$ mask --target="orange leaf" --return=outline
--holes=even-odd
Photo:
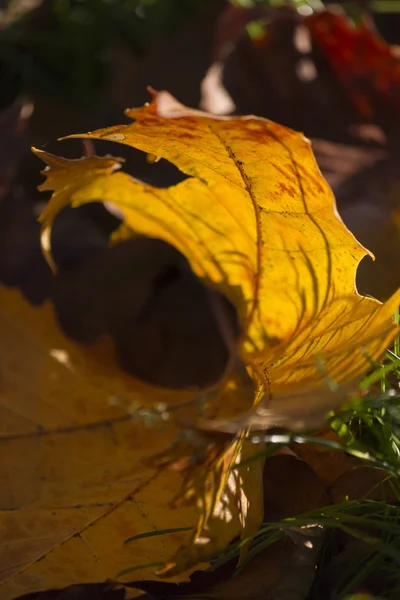
[[[367,24],[363,23],[356,28],[345,15],[328,11],[324,11],[312,15],[305,20],[312,34],[313,38],[322,49],[339,80],[347,90],[351,99],[364,117],[370,119],[375,115],[375,105],[378,100],[384,106],[389,106],[398,112],[400,88],[400,62],[394,53],[393,49],[370,28]]]

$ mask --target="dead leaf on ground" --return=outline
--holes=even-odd
[[[168,283],[179,281],[178,265],[189,271],[180,254],[161,241],[142,238],[128,241],[95,256],[80,269],[55,280],[54,300],[64,329],[87,344],[80,347],[66,340],[58,331],[50,305],[34,310],[15,293],[2,289],[1,338],[7,350],[7,362],[3,359],[0,369],[2,381],[1,397],[3,436],[2,476],[7,483],[0,498],[3,511],[1,525],[10,542],[3,546],[4,581],[1,594],[12,598],[23,592],[102,580],[134,566],[137,579],[154,579],[157,562],[159,567],[178,549],[185,534],[180,532],[136,541],[124,547],[125,540],[133,535],[164,529],[195,526],[192,516],[199,513],[184,505],[173,509],[182,481],[179,465],[171,471],[154,461],[155,455],[178,449],[174,462],[185,458],[185,445],[179,437],[177,428],[165,420],[166,390],[151,388],[156,395],[145,393],[150,401],[144,407],[139,398],[142,384],[122,372],[115,359],[136,372],[141,364],[148,369],[153,358],[131,345],[138,342],[134,319],[149,304],[154,313],[148,324],[155,328],[175,325],[166,340],[172,345],[166,349],[167,365],[150,379],[157,384],[166,372],[172,387],[185,387],[188,383],[183,377],[194,376],[197,385],[216,368],[221,344],[207,319],[207,303],[201,304],[200,284],[193,277],[177,287],[183,298],[189,299],[191,286],[196,294],[195,302],[180,311],[166,311],[158,296]],[[223,496],[232,521],[228,526],[223,510],[220,519],[218,543],[228,542],[243,529],[236,510],[237,489],[230,484],[231,496]],[[246,495],[262,498],[260,463],[255,462],[244,470]],[[188,461],[202,461],[208,442],[187,432]],[[174,402],[186,404],[199,392],[175,390]],[[183,356],[181,351],[199,341],[199,334],[210,337],[208,345],[198,344],[190,355]],[[213,445],[223,461],[229,438]],[[195,469],[193,484],[199,486],[199,502],[205,494]],[[186,318],[204,330],[190,335],[190,322],[185,324]],[[114,336],[114,348],[103,336],[108,333]],[[190,420],[190,414],[182,410],[181,418]],[[137,260],[146,250],[147,262]],[[21,377],[27,382],[23,388],[18,385]],[[26,458],[17,466],[21,451]],[[206,495],[207,504],[213,509],[211,498]],[[151,288],[159,275],[157,290]],[[173,278],[164,276],[173,268]],[[122,579],[129,580],[133,575],[129,572]],[[189,308],[199,315],[190,317]]]
[[[97,201],[114,203],[125,217],[121,237],[143,235],[165,241],[183,254],[205,290],[213,290],[211,302],[221,336],[228,350],[229,360],[218,382],[200,389],[165,389],[123,376],[110,357],[110,342],[103,338],[84,349],[67,342],[57,332],[46,307],[35,315],[15,294],[3,292],[2,337],[7,348],[7,364],[1,365],[6,386],[1,398],[4,416],[4,524],[10,544],[6,552],[8,570],[4,587],[7,598],[24,589],[40,589],[113,577],[121,570],[149,562],[167,561],[168,573],[177,573],[209,557],[209,552],[225,546],[230,538],[255,533],[262,518],[262,485],[259,460],[240,467],[240,462],[252,457],[258,447],[245,442],[247,427],[266,428],[277,424],[300,429],[321,422],[326,412],[341,403],[345,394],[357,391],[357,383],[373,358],[377,360],[397,333],[391,317],[399,302],[399,293],[383,304],[358,295],[353,283],[359,261],[367,253],[338,218],[332,192],[321,176],[307,140],[300,134],[260,118],[217,119],[182,106],[166,92],[156,95],[151,105],[129,112],[135,123],[90,133],[89,137],[119,141],[175,163],[189,178],[174,186],[162,189],[146,185],[118,171],[119,159],[91,157],[73,161],[36,151],[49,165],[42,189],[55,191],[42,216],[44,246],[49,257],[51,224],[61,208]],[[123,546],[128,535],[163,528],[195,526],[194,535],[175,533],[166,538],[145,538]],[[240,326],[237,340],[217,296],[225,296],[236,309]],[[138,412],[154,422],[152,431],[132,422],[131,415]],[[11,554],[12,539],[21,543],[25,557],[23,565]],[[181,499],[182,508],[166,511],[169,502]],[[230,444],[222,434],[226,430],[237,435]],[[217,431],[215,442],[212,432],[205,438],[200,428]],[[171,446],[182,428],[186,434]],[[23,372],[25,387],[17,388]]]
[[[351,500],[369,499],[378,501],[384,499],[391,503],[397,503],[397,497],[390,482],[390,478],[385,471],[372,465],[368,465],[363,461],[342,451],[330,449],[322,444],[293,444],[293,450],[315,474],[319,482],[323,484],[327,495],[327,503],[340,503],[347,497]],[[340,438],[331,430],[324,430],[314,437],[339,442]]]
[[[195,526],[196,514],[193,508],[168,509],[168,505],[179,489],[180,474],[167,470],[161,473],[145,464],[145,458],[170,445],[177,431],[165,421],[146,426],[142,420],[134,421],[127,408],[137,400],[136,385],[117,368],[111,352],[86,360],[85,350],[70,342],[59,332],[48,304],[39,309],[31,307],[17,293],[1,288],[0,338],[3,348],[0,367],[1,459],[0,513],[2,582],[1,599],[14,598],[23,593],[68,586],[74,583],[90,583],[116,577],[119,571],[135,566],[164,561],[182,542],[189,532],[179,532],[164,536],[141,539],[131,544],[123,544],[129,536],[164,529]],[[138,571],[139,578],[153,578],[155,566]],[[162,390],[157,399],[163,403]]]
[[[276,590],[282,580],[288,577],[288,566],[293,566],[291,563],[296,547],[294,543],[288,539],[277,543],[259,553],[246,567],[243,572],[227,581],[218,585],[198,596],[199,600],[232,600],[232,598],[239,600],[251,599],[252,600],[272,600]]]
[[[151,155],[171,160],[190,178],[164,190],[144,184],[118,171],[121,164],[118,159],[93,157],[76,161],[67,160],[36,150],[48,165],[42,190],[53,190],[52,199],[42,215],[44,249],[51,258],[50,238],[52,221],[62,207],[97,201],[113,203],[124,216],[121,237],[144,235],[159,238],[176,247],[188,260],[194,272],[204,284],[227,297],[237,310],[241,334],[237,343],[228,327],[220,328],[232,356],[219,385],[205,391],[197,425],[212,430],[237,433],[248,426],[259,429],[274,425],[302,428],[321,422],[325,412],[340,404],[349,389],[356,391],[358,378],[370,365],[367,355],[374,357],[382,353],[396,333],[391,318],[399,299],[399,293],[384,305],[358,295],[354,287],[354,277],[359,261],[366,253],[338,218],[330,189],[321,177],[308,143],[301,134],[259,118],[219,118],[184,107],[166,92],[155,94],[151,105],[127,112],[135,123],[92,132],[86,137],[116,141],[139,148]],[[200,503],[202,516],[194,537],[195,551],[181,550],[172,572],[205,555],[222,533],[214,535],[212,517],[224,494],[220,481],[227,483],[230,447],[214,458],[226,465],[209,489],[210,496]],[[199,480],[194,474],[185,490],[185,498],[198,498],[198,485],[205,483],[214,466],[208,464]],[[240,361],[245,364],[254,381],[254,393],[250,384],[239,385],[238,377]],[[244,529],[255,516],[241,509]],[[340,384],[336,390],[326,384],[327,378]],[[114,244],[120,239],[118,230],[113,237]],[[233,500],[242,484],[236,484]]]
[[[304,529],[293,527],[285,539],[259,551],[246,565],[242,571],[226,577],[217,583],[207,587],[203,593],[198,588],[198,579],[192,577],[192,582],[176,588],[165,588],[173,595],[188,597],[194,594],[199,598],[210,599],[265,599],[304,599],[315,576],[315,568],[325,536],[323,528],[311,528]],[[293,516],[327,505],[329,501],[325,487],[313,470],[308,465],[293,454],[283,453],[271,457],[266,460],[263,472],[264,504],[264,522],[275,522],[282,518]]]
[[[390,477],[385,471],[359,463],[351,469],[340,476],[332,485],[329,491],[330,498],[332,503],[340,503],[346,498],[353,500],[367,499],[377,501],[385,501],[390,504],[394,504],[398,503],[398,495],[391,484]]]
[[[326,506],[329,502],[326,486],[309,464],[295,455],[285,453],[272,456],[266,460],[263,473],[264,489],[264,520],[267,521],[295,516],[318,507]]]
[[[323,444],[295,444],[293,447],[295,454],[308,464],[313,470],[328,489],[341,475],[346,473],[359,463],[357,459],[337,450],[333,450]],[[331,440],[335,442],[341,442],[339,437],[332,429],[325,429],[314,436],[322,440]]]
[[[304,392],[304,383],[318,379],[315,352],[324,347],[324,326],[336,327],[341,339],[339,355],[346,343],[346,360],[331,354],[334,371],[323,365],[331,378],[346,378],[345,363],[350,372],[368,363],[364,355],[349,354],[349,336],[354,333],[350,324],[354,319],[370,319],[380,305],[354,295],[353,277],[348,278],[364,252],[351,237],[349,270],[333,265],[331,244],[335,241],[335,249],[345,245],[348,233],[334,214],[331,194],[320,177],[311,156],[307,164],[303,157],[310,152],[302,137],[283,128],[258,119],[215,119],[184,107],[164,93],[157,96],[151,106],[130,113],[136,120],[134,124],[91,133],[89,137],[113,140],[136,146],[152,155],[170,158],[186,173],[195,177],[167,190],[155,190],[114,171],[119,164],[109,159],[92,159],[73,162],[40,153],[49,163],[48,180],[42,189],[55,189],[52,201],[43,215],[44,240],[47,245],[51,220],[61,207],[101,199],[115,204],[125,216],[124,235],[128,224],[135,232],[159,237],[173,244],[187,256],[195,273],[227,296],[237,309],[243,332],[242,360],[251,367],[262,391],[271,395],[267,408],[261,407],[247,421],[257,427],[268,421],[275,401],[277,411],[285,411],[296,400],[307,398],[318,411],[326,409],[321,404],[321,391]],[[257,177],[257,166],[264,152],[272,170],[269,179]],[[292,206],[296,206],[296,225],[302,232],[301,236],[285,219]],[[197,215],[199,202],[208,221],[215,223],[210,229]],[[314,317],[318,314],[321,325],[320,339],[316,338]],[[246,260],[234,258],[235,248],[245,252]],[[297,164],[293,156],[296,151],[302,153],[302,165]],[[307,260],[307,253],[314,252],[313,267]],[[304,231],[309,231],[307,238],[309,249],[304,248]],[[295,389],[300,380],[303,387],[297,398]],[[262,239],[264,227],[268,233],[268,244]],[[322,388],[329,404],[332,400],[327,390]],[[297,409],[296,416],[304,413],[304,405]],[[282,212],[274,213],[278,199]],[[240,414],[238,428],[246,423]],[[247,237],[243,232],[241,223],[246,223]],[[313,344],[307,340],[313,328]],[[224,412],[223,402],[219,398],[219,410]],[[229,212],[224,199],[230,197]],[[251,404],[253,398],[245,397],[243,401]],[[279,273],[273,270],[273,264],[279,265]],[[343,261],[342,249],[336,251]],[[312,207],[320,213],[312,216]],[[310,359],[304,360],[311,347]],[[298,363],[298,355],[303,357],[303,363]],[[289,161],[282,173],[285,158]],[[271,226],[275,218],[275,232]],[[307,298],[307,289],[313,290]],[[283,184],[282,176],[289,181]]]
[[[99,200],[114,203],[124,215],[124,238],[129,226],[133,236],[139,234],[160,238],[174,246],[186,256],[195,274],[207,285],[225,295],[236,308],[242,333],[237,352],[251,371],[257,385],[256,401],[264,400],[254,415],[237,425],[238,430],[247,422],[256,428],[271,421],[270,414],[294,411],[290,426],[308,408],[309,413],[302,424],[309,423],[311,412],[316,421],[339,400],[338,394],[326,388],[324,377],[329,377],[345,387],[370,365],[366,356],[380,355],[397,331],[390,319],[398,303],[398,293],[385,306],[357,294],[354,287],[355,272],[359,262],[366,253],[338,218],[331,191],[321,176],[307,140],[300,134],[260,118],[218,118],[184,107],[165,92],[155,95],[152,105],[127,112],[136,122],[90,133],[86,137],[117,141],[172,161],[190,177],[176,186],[160,190],[139,182],[118,171],[120,164],[116,158],[94,158],[70,161],[35,150],[48,164],[43,190],[54,190],[52,198],[42,215],[44,248],[49,256],[51,224],[56,214],[66,205],[74,206]],[[243,413],[253,405],[253,398],[243,396],[241,409]],[[228,373],[221,387],[223,394],[232,376]],[[224,405],[220,401],[218,418],[223,418]],[[377,336],[385,322],[386,334]],[[319,372],[317,356],[323,361]]]

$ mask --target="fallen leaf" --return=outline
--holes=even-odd
[[[135,419],[136,386],[129,376],[125,377],[110,355],[98,356],[67,340],[58,329],[49,303],[37,309],[29,306],[18,293],[0,288],[0,337],[2,345],[0,368],[0,419],[1,425],[0,468],[0,526],[2,542],[0,552],[1,575],[0,596],[5,600],[26,593],[78,584],[101,582],[130,567],[164,562],[182,543],[188,532],[179,532],[157,537],[145,537],[129,544],[123,544],[129,537],[159,530],[194,526],[198,515],[192,507],[170,508],[169,504],[179,489],[181,477],[178,472],[157,469],[146,464],[146,458],[168,447],[176,437],[176,429],[166,422],[155,421],[146,425],[143,419]],[[155,566],[137,570],[138,578],[153,579]],[[163,402],[161,389],[157,400]]]
[[[391,478],[386,472],[381,469],[370,467],[359,463],[340,476],[332,485],[329,492],[332,503],[340,503],[347,497],[350,501],[355,500],[366,499],[378,501],[384,501],[390,504],[396,504],[398,500],[398,496],[392,485]]]
[[[261,446],[245,442],[239,438],[232,443],[211,447],[211,454],[203,463],[200,470],[195,468],[187,474],[183,488],[178,495],[184,498],[184,503],[195,503],[201,516],[192,536],[191,543],[183,545],[162,570],[161,574],[175,574],[184,571],[197,562],[227,547],[234,537],[235,532],[245,539],[255,534],[258,530],[264,514],[263,499],[263,461],[259,456]],[[240,551],[242,559],[249,548],[249,544],[245,544]]]
[[[303,599],[308,593],[315,576],[315,571],[325,534],[324,529],[317,527],[311,527],[304,529],[295,527],[287,530],[287,537],[256,554],[240,573],[236,575],[227,582],[214,586],[203,598],[250,598],[255,600],[265,598],[288,600]],[[326,505],[328,501],[325,487],[314,472],[305,462],[290,454],[279,454],[266,460],[263,474],[264,486],[264,521],[269,522],[298,514]]]
[[[191,584],[185,584],[188,597],[194,594],[200,598],[209,599],[232,598],[239,599],[278,598],[287,599],[304,598],[315,576],[315,565],[318,559],[325,533],[323,529],[318,527],[310,527],[303,529],[294,527],[289,530],[286,538],[261,550],[247,563],[243,569],[215,584],[207,586],[205,591],[200,594],[193,576]],[[328,504],[328,496],[324,485],[309,465],[295,456],[286,452],[275,455],[266,460],[263,472],[264,502],[264,522],[274,522],[280,519],[297,515]],[[171,589],[171,596],[183,587],[179,585],[176,590]]]
[[[230,114],[235,106],[239,114],[251,113],[268,117],[300,131],[313,138],[313,148],[319,167],[334,191],[341,217],[359,241],[375,254],[377,262],[363,261],[357,273],[357,284],[360,292],[385,300],[399,288],[399,234],[395,227],[387,186],[398,173],[393,165],[398,163],[398,123],[396,71],[399,59],[397,48],[388,46],[367,22],[357,29],[339,10],[317,12],[312,18],[302,17],[294,10],[275,10],[269,15],[270,6],[265,9],[263,24],[263,43],[257,43],[244,31],[245,22],[252,19],[252,11],[227,8],[216,28],[215,59],[202,83],[202,108],[216,114]],[[355,93],[374,110],[374,123],[361,116],[351,95]],[[393,93],[385,98],[381,97],[376,85],[385,76]],[[388,170],[384,166],[384,162],[393,163]]]
[[[193,405],[185,425],[239,435],[230,445],[219,443],[212,461],[206,451],[194,470],[178,456],[188,456],[187,452],[165,454],[166,463],[187,472],[183,496],[188,500],[198,499],[200,489],[205,491],[199,506],[201,516],[191,549],[182,550],[167,568],[174,573],[205,557],[241,532],[256,532],[259,521],[260,492],[255,466],[242,480],[234,458],[245,452],[244,438],[247,428],[262,429],[274,426],[302,429],[322,423],[325,413],[341,404],[350,393],[356,393],[359,379],[388,346],[398,331],[391,320],[400,299],[400,291],[384,304],[358,295],[354,283],[357,265],[367,253],[339,219],[332,192],[320,174],[308,141],[299,133],[257,117],[219,118],[184,107],[165,91],[155,95],[152,104],[127,113],[135,123],[92,132],[86,137],[115,141],[135,147],[153,156],[170,160],[190,177],[176,185],[162,190],[140,182],[119,171],[122,161],[109,157],[66,160],[38,150],[34,151],[48,164],[43,190],[53,190],[52,198],[42,214],[42,241],[47,257],[51,257],[50,231],[55,216],[65,207],[97,201],[114,204],[124,217],[122,230],[114,235],[113,241],[142,235],[163,240],[180,250],[203,285],[226,297],[236,307],[240,328],[239,341],[225,325],[220,306],[214,306],[230,357],[220,382],[190,396]],[[154,403],[157,388],[135,388],[136,397],[145,404]],[[181,393],[165,390],[166,412],[183,402]],[[221,506],[226,506],[225,517],[221,520]],[[233,471],[235,484],[228,483]]]
[[[311,466],[296,456],[284,453],[272,456],[266,460],[263,473],[264,487],[264,521],[269,521],[292,517],[306,512],[318,507],[326,506],[329,502],[326,487]]]
[[[304,416],[302,426],[309,423],[306,410],[322,414],[341,402],[340,394],[327,388],[326,377],[343,385],[353,384],[369,366],[368,355],[373,359],[382,353],[397,333],[391,319],[399,300],[400,292],[384,305],[356,293],[354,279],[358,263],[367,252],[344,226],[337,214],[331,190],[320,175],[308,142],[302,135],[263,119],[253,118],[213,118],[207,114],[188,109],[164,92],[157,95],[151,105],[127,112],[136,122],[90,133],[88,137],[118,141],[171,160],[190,177],[178,185],[165,189],[157,189],[139,182],[116,170],[121,165],[116,158],[94,158],[71,161],[36,151],[49,165],[42,189],[54,189],[53,197],[42,215],[44,247],[49,251],[49,237],[53,218],[65,206],[101,200],[116,204],[133,232],[161,238],[173,245],[187,257],[194,272],[204,283],[225,295],[236,306],[242,334],[238,352],[267,398],[262,408],[285,414],[295,404],[296,420],[299,412]],[[253,398],[243,398],[243,412],[252,405]],[[257,427],[269,416],[260,412]]]
[[[318,443],[314,444],[295,444],[293,448],[297,456],[303,460],[316,474],[326,487],[328,489],[343,475],[350,471],[360,463],[356,458],[338,450],[333,450],[328,447]],[[335,442],[340,443],[340,437],[331,429],[325,429],[314,436],[322,440],[329,440]]]
[[[400,62],[395,50],[383,40],[366,20],[356,27],[345,14],[326,10],[312,15],[306,19],[306,23],[310,30],[314,40],[322,49],[338,78],[363,117],[368,119],[380,117],[386,117],[389,110],[391,117],[398,116],[398,101],[400,90]],[[386,115],[381,111],[377,112],[378,104],[386,109]]]
[[[165,307],[151,291],[151,278],[158,276],[158,293],[162,291],[161,280],[166,279],[163,268],[175,267],[182,259],[181,255],[161,241],[139,238],[100,252],[79,270],[56,278],[53,296],[64,330],[90,345],[78,347],[68,341],[58,332],[49,304],[35,312],[14,293],[2,290],[1,339],[7,347],[8,361],[3,360],[0,370],[3,385],[0,403],[4,433],[1,477],[8,483],[0,497],[4,514],[3,527],[10,541],[3,547],[5,570],[4,594],[18,594],[9,590],[30,591],[101,580],[127,570],[122,579],[131,578],[131,568],[138,579],[154,577],[155,563],[162,564],[179,548],[183,535],[178,532],[159,538],[150,537],[148,542],[160,556],[158,561],[142,547],[146,537],[132,543],[131,552],[124,551],[124,542],[131,534],[190,525],[190,509],[172,509],[182,483],[178,460],[193,460],[195,467],[186,478],[213,512],[213,497],[204,495],[204,476],[209,480],[211,474],[202,467],[202,454],[210,443],[195,436],[182,451],[177,430],[165,421],[165,389],[148,388],[146,404],[139,402],[141,383],[125,375],[115,363],[115,353],[107,340],[94,341],[102,334],[113,334],[117,351],[134,371],[150,359],[132,346],[139,333],[131,323],[137,313],[143,317],[143,308],[150,299],[153,316],[148,323],[155,326]],[[191,305],[169,314],[173,320],[164,324],[176,328],[170,332],[167,365],[150,379],[157,384],[166,373],[172,386],[185,387],[187,376],[208,378],[220,361],[221,344],[207,319],[207,302],[203,307],[200,282],[189,278],[189,288],[181,285],[177,290]],[[221,473],[230,477],[230,522],[225,512],[210,515],[214,527],[219,522],[218,544],[227,543],[242,531],[247,505],[240,509],[235,499],[252,495],[252,506],[258,498],[257,525],[262,515],[260,461],[256,461],[236,477],[235,471]],[[190,345],[197,340],[197,347],[180,367],[183,377],[179,377],[179,362],[183,328]],[[22,541],[20,528],[15,528],[15,520],[24,523],[25,511],[38,524],[32,532],[27,524],[28,535]],[[187,404],[198,392],[177,389],[173,394],[177,403]],[[217,454],[232,454],[229,437],[214,445]],[[95,549],[84,573],[81,567],[86,541]],[[190,308],[197,312],[192,324],[204,327],[190,342]],[[157,464],[154,455],[173,453],[167,464]],[[71,549],[70,537],[84,539],[83,548]],[[29,457],[14,474],[22,447]],[[199,343],[200,335],[209,336],[207,356]],[[10,497],[20,501],[13,509],[13,521],[9,524]],[[155,525],[162,505],[165,518],[161,526]],[[19,372],[27,379],[26,387],[19,389]],[[30,418],[32,426],[21,433],[21,424]],[[102,548],[108,536],[113,536],[114,543]],[[190,562],[186,551],[188,539],[181,561]],[[139,519],[135,517],[136,500],[140,505]],[[184,422],[190,417],[190,412],[182,410]],[[244,485],[237,489],[244,472],[246,477]],[[228,500],[221,483],[222,502]],[[216,464],[215,477],[217,482],[221,471]],[[174,471],[165,470],[168,463],[173,463]],[[258,451],[258,447],[251,444],[248,451]],[[38,354],[31,358],[32,344]],[[116,421],[106,418],[116,412]],[[112,498],[102,503],[104,493]],[[131,496],[121,497],[130,488]],[[138,258],[147,255],[146,264]],[[57,566],[59,562],[66,565],[64,570]],[[19,563],[27,555],[26,565]],[[66,556],[77,556],[72,562]]]
[[[238,575],[232,577],[227,581],[220,583],[204,593],[196,596],[201,600],[233,600],[244,600],[248,599],[255,600],[262,600],[275,598],[273,594],[283,579],[287,579],[288,571],[288,567],[295,553],[296,547],[289,539],[285,539],[262,551],[256,555],[249,565]],[[290,579],[293,580],[293,573]]]

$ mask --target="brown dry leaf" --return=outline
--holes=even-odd
[[[263,473],[264,487],[264,517],[266,521],[296,516],[318,507],[326,506],[329,502],[326,486],[310,465],[293,454],[282,453],[271,457],[266,460]]]
[[[272,546],[267,548],[256,555],[249,565],[247,565],[241,574],[227,581],[215,586],[211,589],[204,593],[195,597],[201,600],[233,600],[270,600],[274,597],[274,593],[282,580],[287,579],[288,568],[290,564],[297,546],[288,539],[277,543]]]
[[[346,497],[350,500],[368,499],[378,501],[384,500],[388,503],[396,504],[398,501],[398,495],[391,484],[390,477],[386,472],[380,469],[367,466],[360,461],[354,466],[340,476],[333,483],[329,491],[330,496],[332,503],[341,503]]]
[[[292,447],[297,456],[301,458],[313,471],[320,482],[325,486],[327,497],[325,504],[332,503],[341,503],[346,497],[350,500],[364,499],[379,500],[385,498],[388,502],[396,503],[397,497],[391,485],[387,472],[381,469],[368,465],[363,461],[355,457],[336,450],[332,450],[322,444],[309,444],[296,444]],[[314,437],[337,442],[341,442],[340,437],[329,429],[321,432]]]
[[[287,538],[278,542],[256,554],[241,572],[221,583],[215,585],[200,597],[206,599],[246,599],[259,600],[280,598],[290,600],[301,599],[305,597],[315,576],[315,565],[318,559],[325,533],[321,528],[310,527],[306,529],[294,527],[288,533]],[[328,504],[328,496],[324,485],[308,464],[287,452],[270,457],[266,460],[263,473],[264,493],[264,522],[273,522],[279,519],[297,515]]]
[[[294,450],[296,455],[308,464],[313,470],[324,484],[329,487],[342,475],[349,471],[358,464],[358,460],[354,457],[330,448],[321,444],[294,444]],[[337,442],[341,442],[339,437],[332,429],[325,429],[319,433],[314,437]]]

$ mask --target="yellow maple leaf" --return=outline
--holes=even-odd
[[[95,344],[81,346],[67,340],[59,330],[50,303],[38,308],[30,306],[19,293],[0,287],[0,342],[2,359],[0,363],[0,528],[2,540],[0,552],[0,598],[6,600],[25,594],[77,584],[99,582],[109,578],[122,582],[137,579],[159,579],[155,571],[176,554],[180,559],[180,580],[187,578],[186,567],[194,568],[201,554],[191,542],[194,536],[188,529],[211,538],[204,555],[223,547],[242,530],[247,510],[245,500],[253,486],[257,501],[262,503],[260,462],[254,462],[243,470],[226,472],[231,465],[237,443],[225,438],[222,442],[203,439],[197,434],[192,444],[187,430],[184,444],[180,443],[179,431],[171,420],[163,420],[164,406],[173,402],[187,404],[194,396],[193,391],[165,390],[147,385],[126,374],[116,363],[111,339],[101,339]],[[220,482],[215,494],[200,494],[194,503],[176,503],[183,478],[177,465],[172,470],[165,467],[186,458],[199,458],[200,465],[185,476],[185,488],[190,496],[192,490],[204,490],[213,477]],[[227,492],[222,489],[224,477],[229,477],[230,505],[222,515],[217,511],[218,498],[226,502]],[[237,507],[236,498],[245,472],[246,480],[241,495],[243,504]],[[173,460],[161,461],[161,455],[174,452]],[[250,444],[244,455],[255,453],[257,446]],[[205,515],[196,529],[199,511]],[[206,521],[211,521],[212,529],[209,534]],[[160,530],[168,534],[154,537]],[[125,543],[130,536],[135,538],[130,544]]]
[[[169,506],[181,484],[180,473],[169,470],[162,470],[145,462],[149,457],[168,448],[178,433],[171,423],[157,421],[147,427],[130,409],[136,398],[135,386],[106,352],[95,352],[68,341],[59,330],[49,303],[40,308],[30,306],[17,292],[0,287],[0,340],[1,348],[0,375],[0,525],[1,537],[0,560],[0,599],[5,600],[25,594],[82,583],[100,582],[132,567],[144,566],[133,574],[139,579],[155,579],[155,563],[161,565],[189,538],[191,532],[179,530],[195,527],[198,513],[190,506],[174,509]],[[158,537],[142,537],[128,545],[124,542],[131,536],[157,532],[166,528],[179,531]],[[129,573],[121,580],[130,581],[133,576]],[[157,398],[162,401],[162,390]]]
[[[62,208],[95,201],[110,202],[121,211],[125,221],[113,240],[139,234],[161,238],[176,247],[188,259],[193,270],[205,283],[222,293],[236,306],[242,334],[236,351],[256,382],[256,394],[242,394],[237,406],[238,425],[229,425],[237,430],[249,424],[259,428],[271,423],[301,428],[318,423],[326,412],[342,402],[344,396],[330,382],[340,384],[341,391],[355,390],[359,378],[390,344],[397,330],[391,318],[399,303],[400,291],[384,304],[358,294],[355,287],[357,264],[369,252],[359,244],[340,219],[331,189],[321,175],[308,140],[301,134],[264,119],[253,117],[217,117],[184,107],[166,92],[155,94],[151,105],[127,111],[134,123],[103,129],[80,136],[119,142],[171,161],[189,176],[185,181],[165,189],[154,188],[116,171],[121,165],[118,159],[96,157],[74,161],[58,158],[39,150],[34,150],[48,165],[42,190],[53,190],[52,198],[41,216],[44,247],[50,257],[50,232],[53,219]],[[243,413],[253,405],[255,397],[258,408],[244,419]]]
[[[161,239],[176,247],[188,260],[194,273],[205,285],[225,295],[237,309],[241,333],[238,343],[228,339],[232,356],[220,384],[204,392],[203,401],[190,416],[191,424],[200,428],[230,432],[239,436],[232,444],[219,446],[214,460],[188,474],[184,490],[185,498],[198,500],[200,486],[205,492],[197,504],[203,515],[194,534],[192,550],[180,549],[169,566],[169,573],[179,571],[223,545],[242,529],[246,535],[255,531],[262,514],[256,467],[249,467],[246,477],[253,482],[245,494],[246,481],[243,476],[228,477],[237,457],[248,451],[242,440],[247,430],[279,426],[299,429],[320,425],[326,412],[338,406],[346,395],[356,391],[359,379],[394,339],[398,329],[391,318],[400,300],[400,291],[384,304],[358,294],[355,287],[356,266],[367,253],[342,222],[336,211],[333,194],[319,172],[309,143],[303,135],[269,121],[254,117],[219,118],[184,107],[166,92],[160,92],[147,106],[126,112],[135,122],[101,130],[80,136],[121,142],[172,162],[190,177],[178,184],[161,190],[143,183],[118,170],[122,162],[118,159],[93,157],[73,161],[56,157],[39,150],[34,150],[48,165],[42,190],[53,190],[52,198],[42,214],[42,240],[46,254],[51,261],[50,235],[53,218],[67,205],[77,206],[94,201],[111,203],[122,213],[124,221],[113,242],[140,234]],[[146,387],[135,391],[143,404],[154,403],[159,390]],[[166,406],[181,402],[181,393],[164,391]],[[228,514],[220,508],[230,498]],[[180,456],[165,456],[171,465]]]

